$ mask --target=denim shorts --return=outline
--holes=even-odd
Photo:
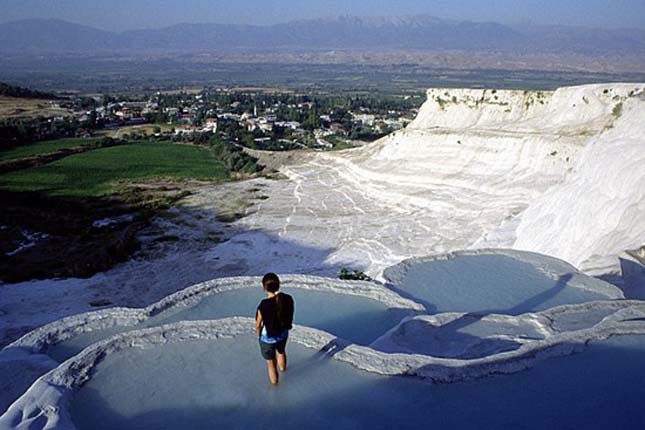
[[[285,339],[281,341],[276,343],[267,343],[259,340],[260,347],[260,351],[263,358],[267,360],[272,360],[276,358],[276,351],[281,354],[285,353],[286,344],[288,339]]]

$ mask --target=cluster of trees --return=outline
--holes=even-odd
[[[260,172],[263,167],[257,163],[258,160],[244,152],[243,149],[231,142],[222,139],[216,135],[210,138],[210,147],[215,157],[224,164],[229,171],[245,174],[252,174]]]
[[[31,119],[27,120],[21,119],[7,119],[0,122],[0,149],[7,149],[34,142],[59,138],[72,137],[76,136],[79,132],[81,125],[68,119],[54,124],[45,119]]]
[[[355,111],[368,110],[374,113],[384,114],[392,110],[409,110],[413,108],[417,108],[423,103],[424,99],[422,95],[407,97],[393,95],[373,94],[307,94],[281,93],[222,92],[206,90],[202,96],[204,102],[230,108],[235,113],[251,112],[256,105],[259,110],[268,107],[286,105],[294,105],[311,104],[319,110],[328,112],[340,108]],[[171,95],[162,97],[169,99],[183,99],[182,95]]]
[[[348,135],[350,140],[358,140],[370,142],[374,141],[381,138],[385,136],[393,131],[391,128],[387,127],[381,131],[377,132],[373,127],[360,125],[352,125]]]
[[[9,85],[9,84],[0,82],[0,96],[20,98],[45,99],[59,99],[59,97],[51,93],[42,92],[16,86]]]
[[[234,121],[222,122],[218,125],[218,134],[224,139],[238,143],[245,147],[253,149],[281,151],[301,148],[301,146],[288,140],[294,138],[292,129],[274,126],[272,132],[265,132],[259,129],[250,131],[245,127]],[[262,139],[262,141],[256,141],[256,139]]]

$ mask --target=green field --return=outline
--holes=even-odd
[[[226,179],[230,176],[223,164],[216,160],[208,149],[194,146],[168,143],[143,142],[93,150],[85,153],[70,156],[46,165],[0,175],[0,188],[12,191],[39,191],[54,196],[66,196],[85,197],[106,195],[118,190],[120,186],[115,182],[138,180],[153,178],[190,178],[206,180]]]
[[[46,141],[20,146],[15,148],[0,151],[0,162],[16,160],[36,156],[50,154],[62,149],[72,148],[94,143],[96,142],[96,139],[60,139],[56,140]]]
[[[327,142],[332,144],[334,150],[342,150],[356,147],[346,138],[341,136],[335,135],[329,135],[325,136],[323,140],[327,141]]]

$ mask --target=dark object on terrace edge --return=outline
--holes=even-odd
[[[351,270],[344,267],[340,269],[339,279],[344,280],[353,280],[370,281],[373,279],[362,271],[358,270]]]

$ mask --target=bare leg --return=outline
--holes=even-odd
[[[286,352],[285,350],[284,354],[277,353],[277,360],[278,368],[279,368],[281,372],[285,372],[287,368],[287,357]]]
[[[274,385],[278,384],[278,377],[279,379],[278,372],[276,366],[276,360],[274,359],[272,360],[267,360],[267,363],[269,378],[272,384]]]

